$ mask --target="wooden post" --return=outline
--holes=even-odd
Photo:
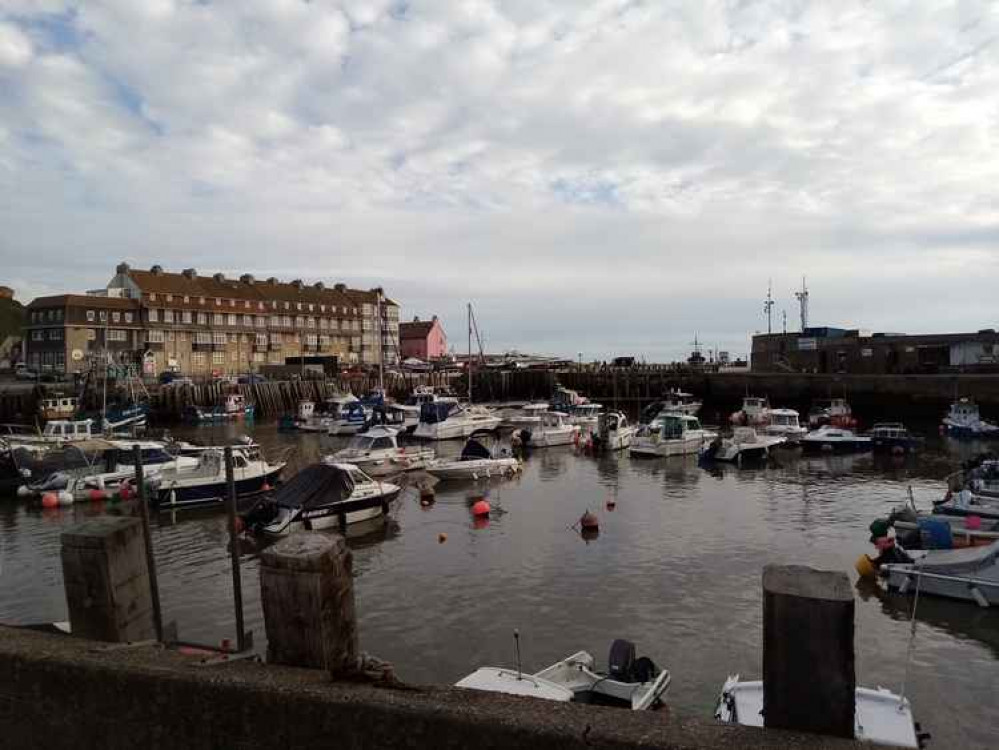
[[[326,669],[335,674],[355,672],[358,652],[352,573],[352,555],[342,536],[303,532],[282,541],[262,552],[260,568],[261,599],[268,645],[268,661],[286,665]]]
[[[116,517],[98,517],[87,521],[61,534],[61,555],[64,585],[73,636],[105,641],[120,642],[152,639],[157,635],[154,620],[152,599],[140,520],[136,518]]]
[[[763,678],[764,682],[763,710],[765,726],[853,738],[855,705],[854,600],[849,580],[845,573],[816,570],[808,567],[767,565],[763,573],[764,652]]]
[[[224,456],[227,492],[226,504],[233,588],[237,645],[237,651],[242,652],[247,649],[242,596],[239,543],[237,525],[237,496],[234,477],[234,468],[232,447],[227,445],[224,449]]]
[[[133,445],[133,462],[140,513],[143,541],[148,574],[149,590],[152,603],[155,634],[158,641],[163,641],[163,629],[161,608],[158,589],[158,580],[152,543],[149,516],[149,504],[144,476],[144,470],[140,445]]]

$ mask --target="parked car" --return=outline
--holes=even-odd
[[[238,383],[242,385],[265,383],[267,382],[267,378],[262,375],[254,373],[243,375],[238,378]]]

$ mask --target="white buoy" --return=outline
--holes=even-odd
[[[74,498],[73,494],[67,490],[62,490],[57,493],[59,504],[64,506],[73,504]]]
[[[22,485],[17,488],[16,493],[18,498],[22,498],[22,499],[30,497],[33,493],[27,485]]]

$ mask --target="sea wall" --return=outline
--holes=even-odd
[[[516,750],[593,750],[681,750],[763,748],[848,750],[874,746],[798,733],[723,725],[710,720],[680,718],[667,711],[650,713],[540,701],[443,687],[379,687],[367,684],[333,681],[322,671],[264,665],[245,660],[213,665],[150,645],[115,645],[0,626],[0,747],[11,748],[130,750],[236,750],[366,750],[378,748]]]

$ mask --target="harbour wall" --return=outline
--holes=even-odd
[[[375,748],[517,750],[593,750],[691,750],[761,748],[844,750],[876,747],[854,741],[791,732],[725,725],[706,719],[680,718],[670,711],[642,712],[544,701],[444,687],[385,687],[359,682],[336,682],[325,671],[266,665],[247,660],[213,664],[150,644],[109,644],[0,626],[0,746],[14,748],[130,750],[216,750],[220,748],[310,750],[367,750]]]

